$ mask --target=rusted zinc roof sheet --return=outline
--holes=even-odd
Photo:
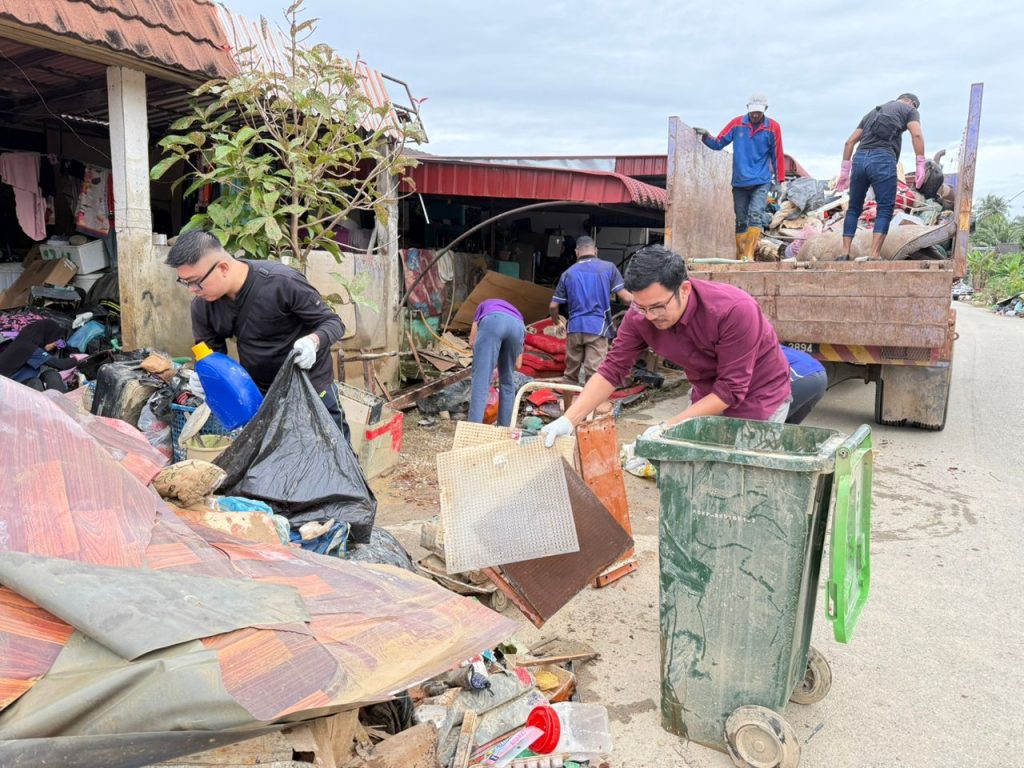
[[[147,485],[158,467],[157,456],[141,434],[129,434],[86,414],[74,414],[66,395],[42,394],[0,376],[0,449],[8,481],[0,498],[0,759],[0,764],[113,765],[102,757],[128,737],[154,762],[207,748],[212,737],[241,740],[271,722],[302,720],[383,700],[510,636],[517,624],[410,572],[389,566],[349,562],[279,545],[248,542],[179,518]],[[79,738],[75,762],[60,758],[60,745]],[[240,616],[236,597],[252,598]],[[269,621],[267,597],[279,602]]]
[[[667,198],[665,190],[620,174],[606,172],[528,167],[481,162],[463,162],[426,155],[417,155],[421,164],[409,172],[417,191],[424,194],[436,194],[452,196],[491,197],[527,200],[565,200],[599,204],[622,204],[654,209],[664,210]]]
[[[154,2],[143,0],[52,0],[48,2],[27,2],[23,0],[0,0],[0,19],[63,36],[149,61],[183,72],[212,77],[226,77],[236,70],[224,31],[219,20],[217,6],[206,0],[161,0]]]

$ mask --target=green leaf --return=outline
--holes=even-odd
[[[250,126],[243,126],[238,132],[235,137],[235,142],[240,145],[248,142],[259,135],[257,131]]]
[[[174,121],[169,127],[169,131],[182,131],[190,127],[198,118],[196,115],[189,115]]]
[[[158,162],[152,169],[150,175],[152,179],[156,180],[161,178],[173,167],[180,161],[180,158],[176,156],[170,156],[172,157],[167,157]]]
[[[277,221],[273,218],[268,217],[265,226],[266,235],[271,243],[278,243],[283,237],[283,233],[280,226]]]
[[[208,215],[204,213],[196,213],[182,228],[180,234],[183,234],[190,231],[206,229],[210,221],[210,219]]]

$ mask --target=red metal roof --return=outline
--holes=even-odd
[[[85,43],[99,46],[185,72],[215,77],[229,76],[236,70],[215,5],[207,0],[162,0],[158,2],[143,0],[52,0],[48,2],[19,0],[0,0],[0,18],[58,35],[71,37]]]
[[[665,210],[667,197],[664,189],[635,180],[625,175],[610,172],[528,167],[487,163],[462,162],[430,156],[420,156],[420,165],[410,172],[416,191],[425,194],[476,197],[490,197],[527,200],[568,200],[582,203],[635,205],[640,207]]]
[[[665,176],[667,172],[667,155],[637,155],[635,156],[619,156],[615,158],[615,172],[629,176],[639,176],[643,177],[658,176]],[[811,174],[805,170],[801,164],[790,155],[786,154],[787,173],[794,174],[799,177],[809,177]]]

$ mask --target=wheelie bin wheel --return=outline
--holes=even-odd
[[[502,612],[508,607],[510,602],[508,597],[504,592],[499,589],[497,589],[488,596],[488,603],[491,609],[497,612]]]
[[[765,707],[749,705],[736,708],[728,718],[725,725],[726,746],[734,764],[742,768],[796,768],[799,762],[800,748],[794,731],[787,721],[775,712]]]
[[[805,705],[812,704],[822,700],[829,692],[832,682],[831,670],[827,660],[817,649],[812,646],[809,650],[807,668],[803,680],[796,686],[791,695],[790,700],[795,703]]]

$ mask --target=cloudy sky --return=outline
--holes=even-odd
[[[668,115],[715,132],[742,111],[750,93],[762,90],[769,98],[769,114],[782,124],[786,150],[818,177],[837,173],[844,141],[867,109],[907,91],[918,94],[928,155],[946,146],[953,158],[965,124],[970,83],[985,82],[976,196],[990,192],[1008,197],[1024,192],[1024,136],[1019,125],[1024,112],[1024,4],[986,0],[909,4],[892,1],[726,3],[713,0],[552,1],[384,0],[306,0],[307,11],[321,19],[317,37],[350,57],[357,52],[375,68],[408,82],[417,97],[427,98],[422,107],[432,153],[450,155],[644,154],[665,152]],[[279,19],[285,0],[227,0],[244,14]],[[1024,193],[1013,201],[1014,214],[1024,213]],[[903,159],[913,153],[906,138]]]

